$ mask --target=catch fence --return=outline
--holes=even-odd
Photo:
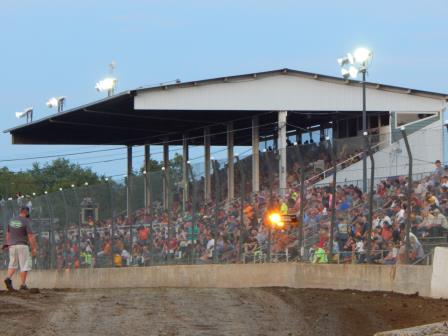
[[[345,139],[322,140],[318,143],[294,144],[287,147],[285,173],[281,174],[280,149],[262,150],[259,154],[259,190],[254,190],[252,155],[245,153],[238,155],[231,164],[226,160],[211,160],[209,181],[203,163],[171,166],[160,171],[147,173],[118,180],[109,180],[97,185],[86,185],[32,197],[24,197],[1,202],[1,228],[6,232],[10,218],[18,215],[21,206],[29,206],[38,248],[37,256],[33,258],[34,268],[41,269],[144,266],[170,264],[273,262],[357,262],[395,263],[406,248],[407,262],[414,263],[429,259],[430,251],[420,251],[409,232],[420,238],[438,237],[443,245],[446,232],[443,226],[420,225],[432,219],[425,209],[438,210],[428,203],[426,192],[430,192],[441,201],[445,201],[441,185],[443,176],[423,173],[408,176],[376,177],[371,175],[372,161],[368,166],[368,189],[363,193],[361,181],[335,183],[338,174],[362,161],[364,155],[372,157],[379,149],[378,136],[362,136]],[[229,197],[229,167],[233,166],[234,185],[233,198]],[[274,224],[269,216],[274,212],[280,213],[282,220]],[[1,268],[7,267],[7,253],[2,253]],[[287,189],[280,190],[280,178],[285,178]],[[391,219],[391,229],[385,222],[385,216]],[[443,205],[437,208],[445,214]],[[392,230],[390,239],[389,233],[380,231]],[[436,186],[428,189],[428,183]],[[415,182],[409,184],[409,177]]]

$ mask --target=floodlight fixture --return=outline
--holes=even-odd
[[[31,194],[34,196],[36,196],[36,193],[34,192]]]
[[[85,182],[84,185],[87,186],[90,184],[87,182]]]
[[[108,176],[107,178],[106,176],[105,181],[108,182],[109,180]]]
[[[143,174],[146,175],[147,173],[146,169],[145,171],[144,169]]]
[[[351,78],[356,78],[359,72],[359,70],[354,66],[350,66],[348,72],[349,70],[349,74]]]
[[[48,191],[44,191],[44,194],[47,195],[48,193]]]
[[[349,70],[348,70],[345,68],[341,68],[341,73],[344,79],[348,79],[350,77],[350,73]]]
[[[363,135],[366,136],[368,135],[368,132],[363,132]]]
[[[353,55],[354,54],[349,53],[348,52],[347,57],[349,64],[353,64],[355,63],[355,59]]]
[[[60,191],[62,191],[64,189],[60,187],[59,190]]]
[[[373,53],[372,51],[363,47],[361,47],[356,49],[353,53],[349,53],[344,57],[337,59],[337,61],[341,68],[341,74],[344,79],[352,78],[356,78],[361,72],[362,76],[362,102],[363,100],[362,109],[362,130],[364,134],[367,130],[366,98],[366,76],[368,68],[369,61],[371,60]],[[367,164],[366,157],[364,154],[363,159],[363,192],[367,192]]]
[[[70,186],[73,188],[75,188],[75,185],[73,184]]]
[[[53,97],[48,100],[46,104],[48,108],[55,108],[56,106],[58,113],[61,112],[62,112],[65,100],[65,97],[63,96],[59,96],[61,97]]]
[[[369,60],[372,55],[372,53],[369,49],[362,47],[360,47],[355,50],[353,55],[356,62],[360,64],[364,64]]]
[[[346,58],[344,57],[340,58],[338,58],[337,61],[340,67],[341,65],[341,67],[344,66],[346,63]]]
[[[105,78],[96,83],[95,89],[98,91],[102,92],[107,91],[108,95],[109,96],[113,95],[115,87],[116,87],[117,80],[115,78],[109,77],[107,78]]]
[[[29,108],[25,108],[24,111],[18,112],[15,113],[16,118],[18,118],[18,119],[26,117],[27,123],[30,122],[32,122],[33,116],[33,107],[27,107]]]

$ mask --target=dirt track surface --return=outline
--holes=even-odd
[[[0,325],[1,335],[136,335],[302,335],[371,335],[379,331],[401,328],[444,320],[448,317],[448,301],[423,299],[419,297],[377,293],[364,293],[352,291],[306,290],[279,288],[241,289],[207,289],[150,288],[142,289],[82,290],[84,291],[64,290],[57,291],[43,290],[39,293],[5,292],[0,290]]]

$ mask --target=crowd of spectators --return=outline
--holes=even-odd
[[[184,212],[179,201],[174,200],[166,212],[157,200],[150,209],[139,209],[129,218],[121,214],[114,218],[95,220],[91,218],[82,224],[78,223],[51,231],[39,230],[38,242],[39,250],[35,265],[40,268],[52,267],[67,268],[114,266],[144,266],[169,263],[227,263],[299,260],[318,263],[335,262],[363,263],[369,261],[385,264],[403,262],[405,258],[405,229],[408,213],[407,191],[408,179],[402,176],[385,178],[377,185],[373,195],[374,205],[370,250],[367,245],[369,229],[367,197],[356,185],[337,185],[335,192],[335,220],[332,245],[330,241],[333,190],[333,186],[315,186],[309,179],[304,200],[300,199],[298,161],[293,161],[288,166],[288,189],[284,197],[278,196],[278,176],[268,167],[261,167],[262,191],[249,195],[243,200],[238,198],[230,202],[190,202]],[[431,237],[446,237],[448,208],[448,171],[437,160],[435,170],[427,176],[413,183],[410,217],[411,224],[409,260],[419,262],[426,256],[422,241]],[[302,200],[304,205],[304,221],[297,226],[285,225],[282,229],[272,227],[268,215],[273,211],[279,211],[283,214],[298,215]],[[328,146],[323,143],[305,152],[306,163],[313,157],[328,161]],[[303,245],[299,240],[299,230],[303,235]],[[307,171],[315,169],[308,164]]]

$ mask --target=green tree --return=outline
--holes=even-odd
[[[78,164],[71,163],[66,159],[57,159],[50,163],[47,163],[42,166],[38,163],[34,163],[31,169],[25,171],[15,172],[10,171],[7,167],[0,168],[0,197],[12,197],[18,193],[31,195],[32,193],[41,194],[45,191],[51,192],[59,190],[59,188],[68,188],[73,184],[77,186],[82,185],[86,182],[90,184],[95,184],[104,180],[104,176],[100,176],[94,172],[89,168],[83,168]]]

